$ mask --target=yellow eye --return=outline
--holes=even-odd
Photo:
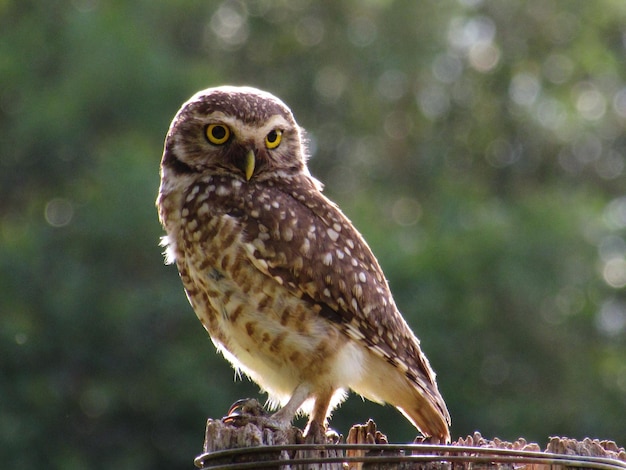
[[[274,149],[278,147],[281,142],[282,136],[282,131],[278,129],[276,129],[268,133],[265,139],[265,144],[268,149]]]
[[[230,136],[230,131],[228,127],[222,124],[209,124],[206,129],[206,136],[209,142],[215,145],[221,145],[227,142]]]

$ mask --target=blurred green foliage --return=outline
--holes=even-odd
[[[183,101],[199,89],[220,84],[247,84],[270,90],[287,102],[309,133],[312,171],[365,235],[383,265],[400,308],[417,333],[436,372],[453,419],[452,437],[478,431],[509,440],[521,436],[544,443],[551,434],[608,438],[626,445],[626,202],[625,189],[626,61],[626,2],[475,0],[442,1],[376,0],[194,1],[6,0],[0,2],[0,461],[3,468],[24,469],[45,463],[48,468],[188,468],[201,449],[205,417],[220,417],[237,398],[257,395],[258,389],[247,381],[233,381],[233,372],[213,347],[187,303],[174,267],[163,265],[158,242],[161,232],[154,207],[162,142],[172,116]],[[351,399],[334,413],[333,426],[345,435],[350,425],[373,417],[393,442],[408,442],[416,433],[395,410]]]

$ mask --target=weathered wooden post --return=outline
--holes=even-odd
[[[612,441],[602,441],[587,438],[581,441],[565,438],[554,437],[550,439],[544,451],[536,444],[521,438],[511,443],[499,439],[487,440],[477,432],[464,438],[460,438],[449,445],[433,445],[423,439],[411,444],[389,444],[385,435],[378,431],[374,422],[370,420],[365,425],[354,425],[350,430],[344,444],[342,436],[329,436],[325,444],[308,444],[300,429],[292,427],[287,430],[276,429],[264,424],[262,417],[251,415],[241,415],[220,420],[209,419],[207,423],[203,453],[195,459],[196,466],[202,470],[251,469],[310,470],[431,470],[496,469],[553,470],[569,468],[580,468],[610,470],[626,470],[626,451]]]

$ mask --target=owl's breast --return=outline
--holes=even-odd
[[[337,379],[332,368],[335,363],[332,359],[345,345],[345,338],[337,326],[320,317],[308,302],[296,296],[271,277],[260,271],[246,258],[246,248],[241,233],[233,237],[230,244],[215,240],[204,244],[211,255],[200,260],[192,256],[187,258],[187,277],[184,281],[188,296],[198,317],[206,328],[214,342],[235,367],[242,370],[280,401],[287,399],[298,384],[315,377],[335,383]],[[233,223],[226,219],[220,225],[223,231]]]
[[[320,314],[320,307],[295,287],[293,282],[270,271],[290,251],[286,248],[279,250],[269,243],[271,237],[283,236],[292,228],[281,214],[290,214],[283,200],[279,205],[278,195],[269,189],[261,194],[244,183],[214,178],[193,187],[180,199],[178,228],[167,232],[176,248],[176,262],[190,303],[214,342],[235,367],[243,371],[281,402],[287,399],[300,382],[315,382],[314,388],[341,388],[360,379],[362,351],[345,336],[339,325]],[[277,219],[264,225],[261,219],[271,212]],[[259,256],[260,251],[269,258]],[[249,230],[253,223],[255,231]]]
[[[331,360],[345,347],[346,338],[336,325],[319,315],[319,310],[310,300],[298,295],[269,274],[262,261],[253,257],[252,253],[259,248],[259,239],[251,240],[245,230],[248,207],[244,192],[234,192],[227,205],[219,202],[228,189],[223,185],[212,184],[201,190],[197,190],[193,198],[187,198],[180,211],[181,221],[175,240],[177,254],[176,261],[189,301],[214,342],[234,366],[242,370],[280,401],[290,395],[297,384],[314,377],[336,383],[340,374],[334,368],[338,361]]]

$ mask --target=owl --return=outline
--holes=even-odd
[[[177,266],[188,300],[217,348],[237,370],[244,373],[268,393],[270,406],[281,407],[270,417],[276,425],[288,427],[299,411],[309,415],[308,429],[325,429],[332,410],[344,400],[349,389],[372,401],[394,405],[424,435],[448,443],[450,417],[436,383],[434,373],[415,336],[397,308],[378,261],[359,232],[337,206],[322,194],[322,185],[309,173],[304,135],[286,104],[271,94],[254,88],[224,86],[202,90],[189,99],[176,114],[167,134],[160,169],[161,180],[157,202],[159,219],[167,235],[162,238],[167,262]]]

